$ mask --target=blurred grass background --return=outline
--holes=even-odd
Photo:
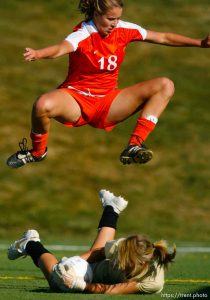
[[[210,230],[209,222],[210,174],[210,138],[209,134],[210,120],[209,114],[210,104],[210,49],[188,48],[174,48],[142,43],[134,43],[128,47],[126,58],[121,69],[119,84],[121,88],[137,82],[159,76],[168,76],[175,82],[176,92],[172,101],[162,116],[156,129],[148,139],[147,144],[154,151],[155,157],[149,164],[143,165],[121,166],[118,157],[128,140],[136,121],[137,115],[121,124],[110,133],[88,127],[69,129],[52,120],[49,144],[49,155],[43,163],[30,165],[17,170],[11,170],[5,165],[6,158],[17,150],[19,140],[25,135],[29,140],[30,126],[30,115],[33,102],[41,94],[57,87],[66,77],[68,56],[54,60],[44,60],[31,63],[25,63],[22,55],[25,47],[41,48],[56,43],[64,38],[81,19],[77,9],[78,1],[56,0],[46,1],[8,0],[0,3],[1,16],[0,21],[1,44],[0,51],[0,165],[0,240],[11,239],[24,230],[32,227],[38,229],[43,237],[54,240],[69,241],[77,239],[86,242],[93,237],[101,210],[97,195],[98,189],[105,188],[123,196],[129,200],[129,205],[119,222],[120,234],[126,234],[142,232],[154,239],[164,238],[176,242],[182,241],[202,243],[209,242]],[[148,29],[159,31],[171,31],[197,38],[203,38],[208,34],[210,26],[210,3],[206,0],[167,0],[130,0],[125,2],[123,19],[135,22]]]

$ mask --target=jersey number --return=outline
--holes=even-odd
[[[103,57],[98,61],[100,64],[100,70],[104,70],[105,68],[109,71],[112,71],[116,69],[117,67],[117,56],[113,55],[111,55],[108,59],[105,67],[105,63],[106,61],[105,57]]]

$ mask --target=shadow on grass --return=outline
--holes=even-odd
[[[202,296],[201,295],[203,294],[203,298],[207,298],[208,299],[207,295],[210,296],[210,286],[207,286],[203,287],[199,289],[194,291],[194,294],[196,294],[196,293],[200,295],[201,298]]]
[[[47,287],[45,288],[40,288],[32,289],[31,292],[36,293],[42,293],[49,294],[56,293],[54,292],[49,288]]]
[[[205,286],[203,287],[202,287],[191,292],[187,293],[183,293],[183,295],[180,295],[179,299],[181,300],[184,299],[186,300],[187,298],[187,295],[191,295],[188,298],[191,297],[189,298],[198,299],[209,299],[210,293],[210,286]]]

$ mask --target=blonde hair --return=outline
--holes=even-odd
[[[114,7],[118,7],[122,8],[123,6],[123,0],[80,0],[79,3],[78,7],[80,12],[83,14],[85,14],[85,17],[86,21],[87,21],[93,18],[93,15],[95,11],[100,14],[102,15],[104,14],[110,9]]]
[[[118,250],[114,259],[114,266],[124,273],[127,279],[131,279],[145,271],[149,270],[149,266],[150,266],[152,262],[157,262],[157,264],[167,269],[169,263],[172,262],[176,254],[176,246],[174,245],[172,253],[169,253],[166,241],[162,240],[152,243],[142,235],[133,235],[121,241],[118,247]]]

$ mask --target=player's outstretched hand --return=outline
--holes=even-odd
[[[210,48],[210,33],[206,38],[201,41],[201,47],[204,48]]]
[[[37,51],[31,48],[27,48],[26,47],[25,52],[23,55],[25,59],[25,61],[33,61],[38,59],[38,56]]]

